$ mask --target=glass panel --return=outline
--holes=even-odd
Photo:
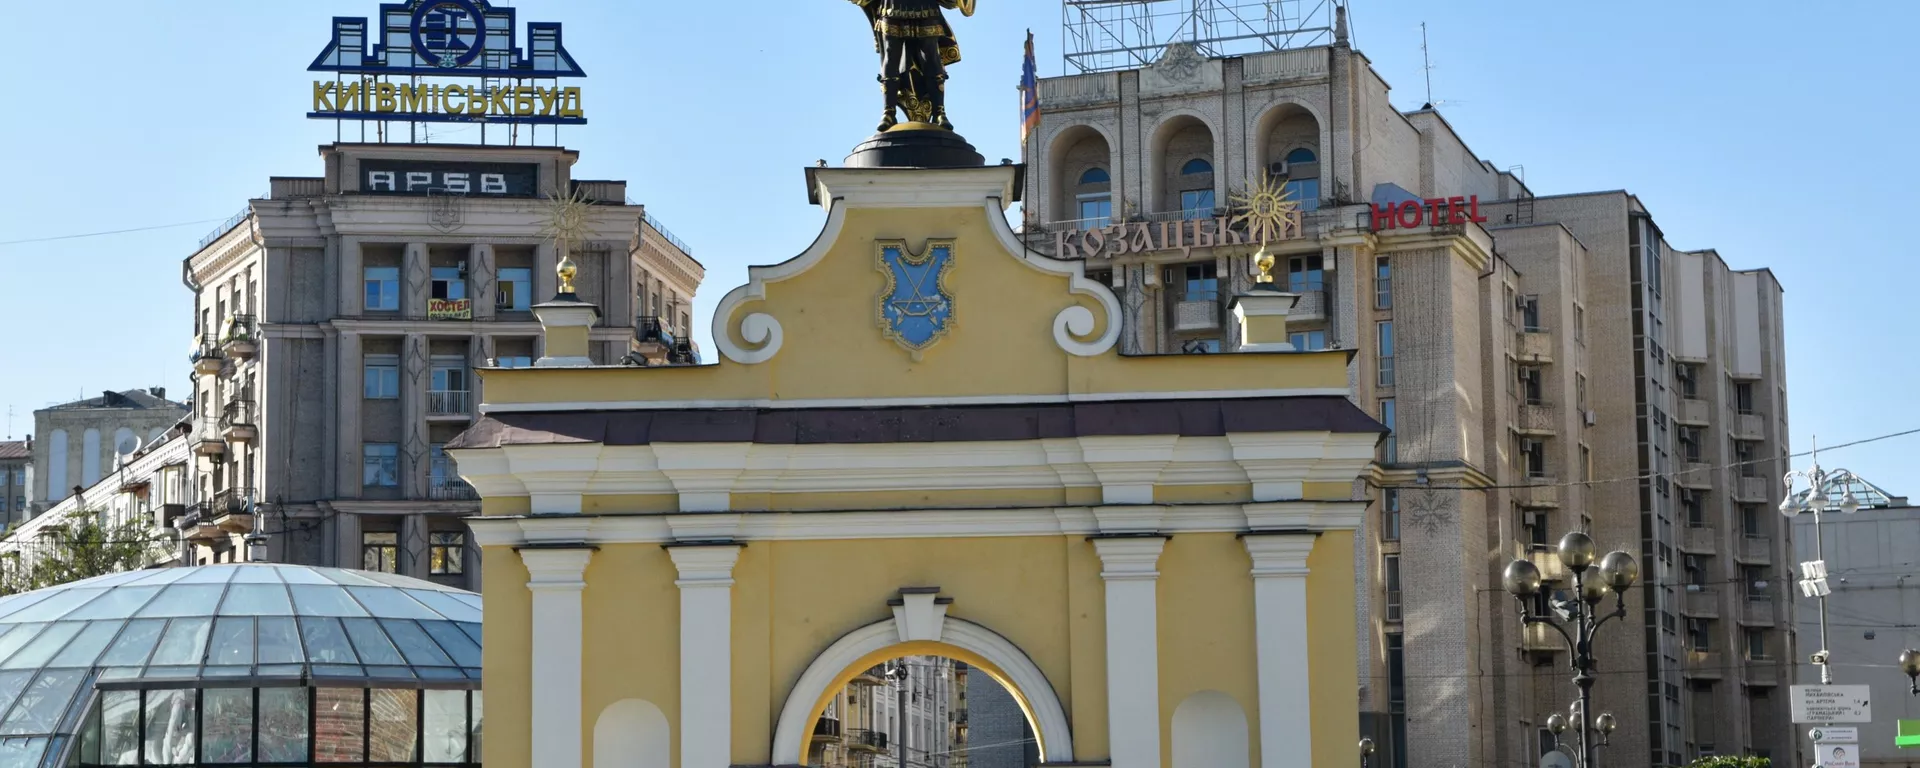
[[[369,761],[412,762],[415,758],[415,749],[419,734],[418,721],[418,690],[371,690],[370,717],[371,724]]]
[[[235,584],[228,591],[218,615],[292,615],[293,611],[289,601],[285,587],[275,584]]]
[[[450,667],[419,667],[414,670],[419,678],[425,680],[460,680],[465,679],[465,675],[458,669]]]
[[[374,616],[384,618],[413,618],[436,619],[440,617],[424,606],[398,590],[387,588],[348,587],[347,591],[353,595]]]
[[[337,619],[329,618],[301,618],[299,622],[304,639],[309,660],[316,663],[357,663],[358,659]]]
[[[140,708],[138,691],[103,691],[100,700],[97,753],[90,751],[89,757],[95,756],[103,765],[139,765],[139,726]]]
[[[203,731],[202,762],[225,764],[247,763],[252,759],[253,703],[253,688],[234,689],[207,689],[202,692],[202,727]]]
[[[194,761],[195,745],[195,703],[193,690],[151,690],[146,692],[144,758],[145,763],[160,765],[179,765],[190,764]]]
[[[5,722],[0,724],[0,734],[11,735],[52,734],[83,679],[88,675],[88,669],[43,670],[20,696],[14,708],[7,714]]]
[[[253,634],[253,620],[245,617],[223,617],[216,620],[205,662],[210,665],[251,665],[254,659]]]
[[[252,673],[254,667],[245,665],[236,666],[208,666],[201,668],[200,676],[204,678],[230,677],[245,677]]]
[[[343,689],[321,688],[315,690],[314,737],[314,760],[321,763],[360,762],[364,760],[366,715],[363,689]]]
[[[308,733],[308,689],[303,687],[289,688],[259,688],[259,713],[258,726],[259,760],[263,762],[291,762],[304,760],[307,755]]]
[[[33,766],[40,760],[49,742],[48,738],[10,738],[0,740],[0,765],[11,766]]]
[[[357,665],[315,665],[312,670],[315,677],[341,677],[362,678],[366,676],[365,668]]]
[[[298,615],[309,616],[363,617],[367,615],[366,611],[346,593],[345,589],[338,586],[319,586],[298,585],[289,587]]]
[[[414,675],[411,668],[403,666],[368,666],[367,671],[367,677],[394,679],[414,679]]]
[[[236,568],[232,581],[236,584],[278,584],[282,583],[277,573],[279,569],[271,567],[263,567],[256,565],[248,565],[243,567]]]
[[[481,648],[450,622],[421,622],[421,626],[453,659],[453,663],[460,666],[481,666]]]
[[[99,678],[102,681],[122,680],[139,678],[142,670],[140,667],[111,667],[103,670]]]
[[[286,566],[274,566],[273,570],[277,571],[280,577],[289,584],[305,584],[332,585],[334,582],[307,568]]]
[[[181,578],[178,583],[183,584],[225,584],[231,579],[237,569],[231,566],[214,567],[190,569],[189,573]]]
[[[207,615],[209,606],[216,605],[225,587],[221,585],[191,584],[166,586],[157,597],[136,615],[143,617],[165,617],[202,616]]]
[[[317,572],[321,575],[339,584],[350,586],[375,586],[379,584],[359,574],[347,570],[334,569]]]
[[[257,669],[256,674],[262,677],[283,677],[287,676],[298,677],[303,675],[306,671],[306,666],[302,664],[261,664]]]
[[[132,620],[98,663],[108,666],[144,665],[165,626],[165,620]]]
[[[482,615],[480,610],[442,593],[423,590],[404,590],[407,594],[441,614],[445,618],[456,621],[477,622],[482,621]]]
[[[131,616],[161,589],[157,586],[130,586],[113,590],[66,616],[69,619],[123,619]]]
[[[54,591],[50,597],[9,616],[9,621],[22,623],[54,620],[61,617],[103,593],[103,589],[67,589]]]
[[[140,578],[129,581],[128,584],[137,584],[141,586],[157,586],[170,584],[191,573],[191,569],[183,568],[159,568],[140,572],[142,574]]]
[[[105,649],[127,622],[118,620],[92,622],[54,658],[49,667],[91,667]]]
[[[470,753],[476,762],[483,753],[482,747],[483,743],[483,699],[481,690],[471,690]]]
[[[12,614],[52,597],[58,591],[50,590],[42,590],[0,598],[0,620],[9,623],[15,623]]]
[[[41,667],[64,647],[85,625],[79,622],[60,622],[48,625],[47,629],[18,652],[9,657],[0,667],[10,669]]]
[[[342,621],[363,663],[397,665],[406,663],[399,652],[395,649],[385,634],[372,619],[346,619]]]
[[[482,625],[478,623],[460,623],[458,627],[477,643],[484,646],[484,640],[482,634]]]
[[[281,617],[263,617],[258,620],[258,638],[257,662],[261,664],[275,664],[306,661],[301,646],[295,621],[291,618]]]
[[[385,628],[390,638],[398,645],[410,664],[417,666],[453,666],[454,664],[432,639],[415,622],[402,620],[383,620],[380,625]]]
[[[211,620],[206,618],[188,618],[173,620],[149,662],[153,665],[197,665],[201,662],[211,626]]]
[[[9,672],[0,672],[0,716],[4,716],[6,712],[34,675],[35,669]]]
[[[149,666],[144,671],[144,677],[150,679],[190,679],[198,677],[201,667],[197,665],[172,665],[170,666]]]

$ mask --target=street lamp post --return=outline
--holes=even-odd
[[[1557,556],[1572,574],[1573,584],[1572,596],[1553,599],[1551,616],[1534,614],[1530,601],[1543,589],[1540,569],[1527,559],[1515,559],[1505,567],[1502,586],[1520,602],[1523,628],[1540,623],[1555,629],[1568,643],[1575,683],[1579,693],[1576,715],[1579,736],[1580,768],[1595,768],[1596,744],[1592,734],[1597,727],[1604,737],[1615,728],[1615,720],[1608,712],[1591,718],[1591,691],[1595,680],[1592,641],[1599,628],[1612,620],[1625,617],[1624,596],[1639,577],[1639,566],[1632,556],[1623,551],[1612,551],[1598,561],[1598,574],[1588,574],[1595,565],[1595,543],[1588,534],[1577,531],[1566,534],[1558,544]],[[1609,591],[1616,595],[1616,607],[1602,616],[1597,610]]]
[[[1920,650],[1906,649],[1899,655],[1899,664],[1902,670],[1910,679],[1910,694],[1920,697]]]
[[[1819,667],[1822,685],[1833,683],[1828,635],[1828,617],[1826,599],[1831,591],[1827,578],[1822,535],[1822,514],[1831,506],[1827,488],[1834,482],[1845,484],[1846,490],[1838,510],[1844,514],[1854,514],[1862,506],[1850,487],[1859,478],[1847,469],[1826,471],[1819,466],[1815,447],[1811,469],[1804,471],[1790,471],[1783,476],[1787,494],[1779,508],[1781,513],[1790,518],[1804,511],[1811,511],[1814,517],[1815,559],[1802,564],[1802,577],[1799,582],[1804,595],[1818,600],[1821,650],[1811,656],[1810,661]],[[1803,480],[1810,486],[1806,499],[1800,502],[1794,500],[1796,480]]]
[[[1370,760],[1375,751],[1375,742],[1369,737],[1363,737],[1358,744],[1359,751],[1362,758],[1362,768],[1369,768]]]

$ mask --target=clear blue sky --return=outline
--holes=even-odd
[[[1786,287],[1793,447],[1804,449],[1813,433],[1829,444],[1920,426],[1920,410],[1902,392],[1920,376],[1908,314],[1917,269],[1902,227],[1911,223],[1920,164],[1910,139],[1916,121],[1909,55],[1920,3],[1863,3],[1844,14],[1786,2],[1435,3],[1407,0],[1352,0],[1355,43],[1394,86],[1394,104],[1409,109],[1423,102],[1418,23],[1429,23],[1436,99],[1475,152],[1503,167],[1523,163],[1529,184],[1541,194],[1624,188],[1640,195],[1677,248],[1715,247],[1736,268],[1770,266]],[[0,242],[207,220],[204,224],[129,234],[0,247],[0,409],[15,407],[12,435],[31,430],[30,410],[99,390],[161,385],[185,393],[191,300],[179,268],[201,235],[266,189],[269,175],[320,175],[316,147],[333,139],[333,124],[307,120],[311,61],[328,39],[330,16],[376,16],[378,0],[145,2],[101,0],[87,4],[9,2],[0,64],[13,80],[0,133]],[[697,301],[701,329],[714,301],[743,279],[745,264],[783,261],[810,243],[823,216],[805,203],[801,169],[819,158],[837,161],[871,130],[877,116],[874,54],[859,11],[842,0],[730,3],[611,0],[518,0],[522,20],[563,21],[569,48],[591,75],[583,84],[590,125],[562,131],[563,144],[582,152],[578,176],[628,179],[630,193],[691,244],[710,272]],[[949,87],[956,126],[991,159],[1019,156],[1015,92],[1024,29],[1036,31],[1042,75],[1061,74],[1060,5],[1052,0],[980,0],[976,17],[955,20],[965,53]],[[1893,492],[1920,495],[1920,481],[1899,456],[1920,446],[1918,437],[1842,451],[1826,463],[1857,469]]]

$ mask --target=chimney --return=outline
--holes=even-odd
[[[163,387],[153,387],[148,390],[151,395],[157,398],[164,400],[166,399],[166,389]]]

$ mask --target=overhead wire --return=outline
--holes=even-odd
[[[206,219],[191,221],[115,230],[101,231],[75,234],[1,241],[0,246],[7,246],[78,239],[168,229],[224,221],[220,219]]]

